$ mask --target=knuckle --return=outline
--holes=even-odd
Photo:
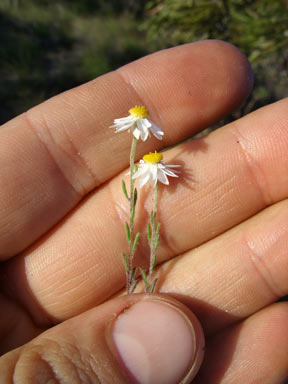
[[[55,167],[65,182],[67,182],[72,190],[81,197],[92,190],[96,182],[97,183],[96,178],[87,162],[77,147],[77,142],[73,137],[72,133],[69,134],[65,129],[53,129],[49,120],[44,113],[37,115],[37,123],[35,122],[35,118],[32,110],[22,114],[21,117],[23,119],[24,123],[39,141],[47,153],[52,166]],[[57,123],[62,126],[61,122]]]
[[[93,368],[89,358],[82,353],[79,348],[69,344],[61,345],[54,340],[41,338],[41,343],[33,342],[24,347],[21,352],[15,365],[13,376],[13,382],[16,384],[40,384],[44,383],[55,384],[96,384],[100,382]]]

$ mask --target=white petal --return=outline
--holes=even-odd
[[[132,117],[134,116],[127,116],[127,117],[116,119],[114,119],[114,124],[108,128],[112,128],[116,130],[114,131],[117,133],[127,130],[132,127],[135,122],[135,118]]]
[[[137,126],[141,133],[141,137],[142,141],[146,141],[149,135],[149,131],[148,129],[143,122],[143,119],[139,119],[137,122]]]
[[[150,129],[150,130],[155,137],[159,140],[162,140],[162,135],[163,137],[164,133],[158,125],[150,121],[151,124]]]
[[[143,123],[143,119],[139,119],[138,121],[137,119],[137,126],[140,131],[143,132],[147,130],[147,128]]]
[[[129,129],[133,126],[133,122],[128,124],[122,125],[120,125],[116,127],[116,131],[115,131],[116,133],[121,132],[122,132]]]
[[[163,172],[167,175],[173,177],[178,177],[177,173],[180,173],[177,171],[173,171],[167,168],[166,168],[162,170],[164,171]]]
[[[150,170],[149,168],[150,174],[150,181],[152,186],[155,187],[155,186],[157,182],[157,174],[158,168],[157,164],[150,164],[149,166]]]
[[[157,183],[157,178],[154,179],[156,180],[154,180],[150,178],[150,183],[153,188],[155,188],[155,187]]]
[[[179,177],[176,175],[180,173],[181,172],[173,169],[173,168],[177,168],[181,166],[179,165],[172,165],[161,163],[159,163],[158,166],[160,168],[164,171],[164,173],[170,176],[175,177]],[[172,169],[169,168],[171,167]]]
[[[172,172],[167,172],[167,170],[164,170],[163,173],[171,177],[179,178],[177,177],[180,177]]]
[[[147,173],[148,170],[147,167],[139,167],[137,171],[133,174],[132,178],[135,179],[139,177],[140,177],[146,173]]]
[[[134,127],[133,134],[134,136],[138,141],[141,133],[140,130],[136,127],[135,129]]]
[[[179,176],[173,173],[167,173],[165,170],[164,173],[170,177],[178,178]]]
[[[125,124],[132,121],[135,121],[135,118],[133,116],[129,115],[129,116],[122,118],[114,119],[114,123],[117,124]]]
[[[144,126],[148,128],[152,126],[152,124],[149,119],[145,118],[141,120],[143,121],[142,122]]]
[[[141,188],[149,181],[150,177],[150,175],[148,171],[145,176],[144,174],[144,176],[140,178],[139,185],[138,183],[139,188]]]
[[[162,164],[166,167],[164,168],[177,168],[181,167],[181,165],[177,165],[167,164]]]
[[[124,126],[124,124],[114,124],[108,127],[111,128],[115,129],[116,127],[116,129],[120,127]]]
[[[142,141],[146,141],[149,135],[149,131],[147,130],[141,133],[141,137]]]
[[[134,122],[133,120],[129,119],[130,120],[122,119],[121,120],[119,119],[121,121],[118,121],[114,120],[114,124],[110,127],[121,127],[126,125],[130,125],[131,126]]]
[[[169,182],[167,177],[163,171],[163,170],[158,168],[157,175],[157,179],[162,183],[166,185],[169,185]]]

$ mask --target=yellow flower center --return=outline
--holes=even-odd
[[[143,156],[143,160],[148,163],[155,164],[160,163],[163,158],[163,156],[162,154],[155,151],[155,153],[150,153]]]
[[[129,113],[134,117],[136,118],[143,119],[148,117],[149,113],[148,109],[144,106],[137,106],[136,104],[136,106],[130,109],[129,108]]]

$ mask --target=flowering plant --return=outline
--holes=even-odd
[[[114,124],[110,127],[116,129],[116,133],[121,132],[127,130],[131,130],[134,136],[138,141],[141,136],[141,141],[146,141],[150,134],[150,131],[157,139],[161,140],[164,133],[159,127],[148,118],[149,112],[146,107],[142,106],[136,106],[128,110],[130,114],[126,117],[117,119],[114,120]]]
[[[130,212],[130,218],[129,223],[125,222],[125,229],[128,246],[128,253],[122,252],[126,274],[126,288],[128,294],[133,294],[138,282],[136,269],[133,263],[134,256],[139,242],[140,232],[134,233],[134,223],[137,198],[137,190],[135,187],[135,180],[138,179],[139,188],[142,188],[148,181],[154,190],[154,206],[150,214],[150,220],[147,226],[147,236],[150,249],[150,260],[148,274],[144,269],[140,267],[140,271],[143,278],[146,293],[153,293],[157,280],[153,278],[153,273],[157,263],[156,254],[160,239],[160,223],[157,219],[158,193],[158,181],[165,185],[169,185],[168,176],[173,177],[178,177],[179,171],[175,170],[179,165],[166,164],[162,161],[164,156],[156,151],[145,155],[140,161],[138,166],[135,166],[135,156],[137,143],[139,139],[145,142],[151,133],[160,141],[164,133],[158,125],[153,122],[148,118],[149,112],[145,106],[135,106],[129,110],[129,115],[122,118],[115,119],[113,125],[109,128],[114,128],[116,133],[126,131],[131,132],[133,136],[130,154],[130,183],[129,194],[124,180],[122,180],[122,188],[124,195],[129,202]]]

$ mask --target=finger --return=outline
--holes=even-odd
[[[239,383],[239,380],[248,384],[256,383],[267,384],[278,384],[286,382],[288,375],[288,356],[287,352],[288,332],[287,324],[288,318],[288,303],[279,303],[270,306],[257,313],[243,322],[232,327],[215,336],[207,341],[207,349],[204,362],[199,373],[194,383],[209,384],[224,384]]]
[[[159,284],[161,292],[166,292],[180,299],[192,308],[200,320],[207,334],[214,333],[236,321],[247,317],[282,297],[288,293],[288,261],[287,257],[288,235],[288,199],[265,209],[259,214],[220,236],[185,254],[165,264],[159,271]]]
[[[39,328],[35,325],[30,317],[21,306],[6,298],[0,293],[0,311],[1,315],[0,320],[0,356],[9,350],[10,350],[24,344],[44,331],[44,329]]]
[[[41,382],[72,382],[76,384],[85,382],[102,383],[127,383],[131,378],[133,382],[147,384],[173,384],[177,382],[189,383],[198,371],[203,358],[204,342],[204,337],[199,323],[191,311],[178,302],[167,297],[131,295],[115,299],[77,317],[69,320],[47,331],[20,349],[15,350],[3,356],[0,360],[0,370],[3,377],[1,384],[11,383],[12,379],[16,382],[34,383],[35,378],[42,377]]]
[[[268,205],[283,199],[287,198],[288,155],[288,137],[285,122],[287,118],[287,99],[260,110],[208,136],[199,142],[208,149],[196,152],[199,141],[188,143],[165,153],[165,158],[168,162],[181,163],[183,172],[178,180],[159,193],[159,218],[161,222],[161,240],[158,256],[160,262],[184,252],[209,240],[260,211]],[[121,262],[121,252],[126,250],[127,245],[123,226],[127,218],[127,207],[121,199],[121,175],[102,187],[95,195],[91,195],[75,213],[59,226],[58,230],[13,263],[8,276],[15,293],[34,314],[38,312],[31,299],[31,291],[38,302],[52,317],[62,320],[89,308],[116,293],[124,284],[124,269]],[[150,207],[148,196],[150,190],[140,192],[138,205],[143,208],[136,213],[139,228],[143,234],[141,241],[141,252],[138,256],[142,265],[148,254],[148,245],[145,239],[145,229]],[[192,181],[189,175],[190,169],[193,174]],[[28,286],[28,290],[23,290],[23,286]]]
[[[190,44],[157,53],[130,64],[115,72],[110,73],[91,82],[54,98],[18,117],[2,127],[0,133],[0,179],[1,183],[0,216],[0,231],[1,251],[0,258],[5,259],[20,251],[30,244],[74,207],[84,195],[126,167],[129,159],[130,134],[116,135],[109,127],[115,118],[127,114],[127,110],[136,104],[145,104],[151,112],[151,118],[165,129],[165,139],[161,142],[153,139],[139,145],[139,154],[175,143],[186,138],[227,114],[242,102],[251,89],[251,73],[246,59],[237,49],[227,43],[207,41],[199,43]]]

